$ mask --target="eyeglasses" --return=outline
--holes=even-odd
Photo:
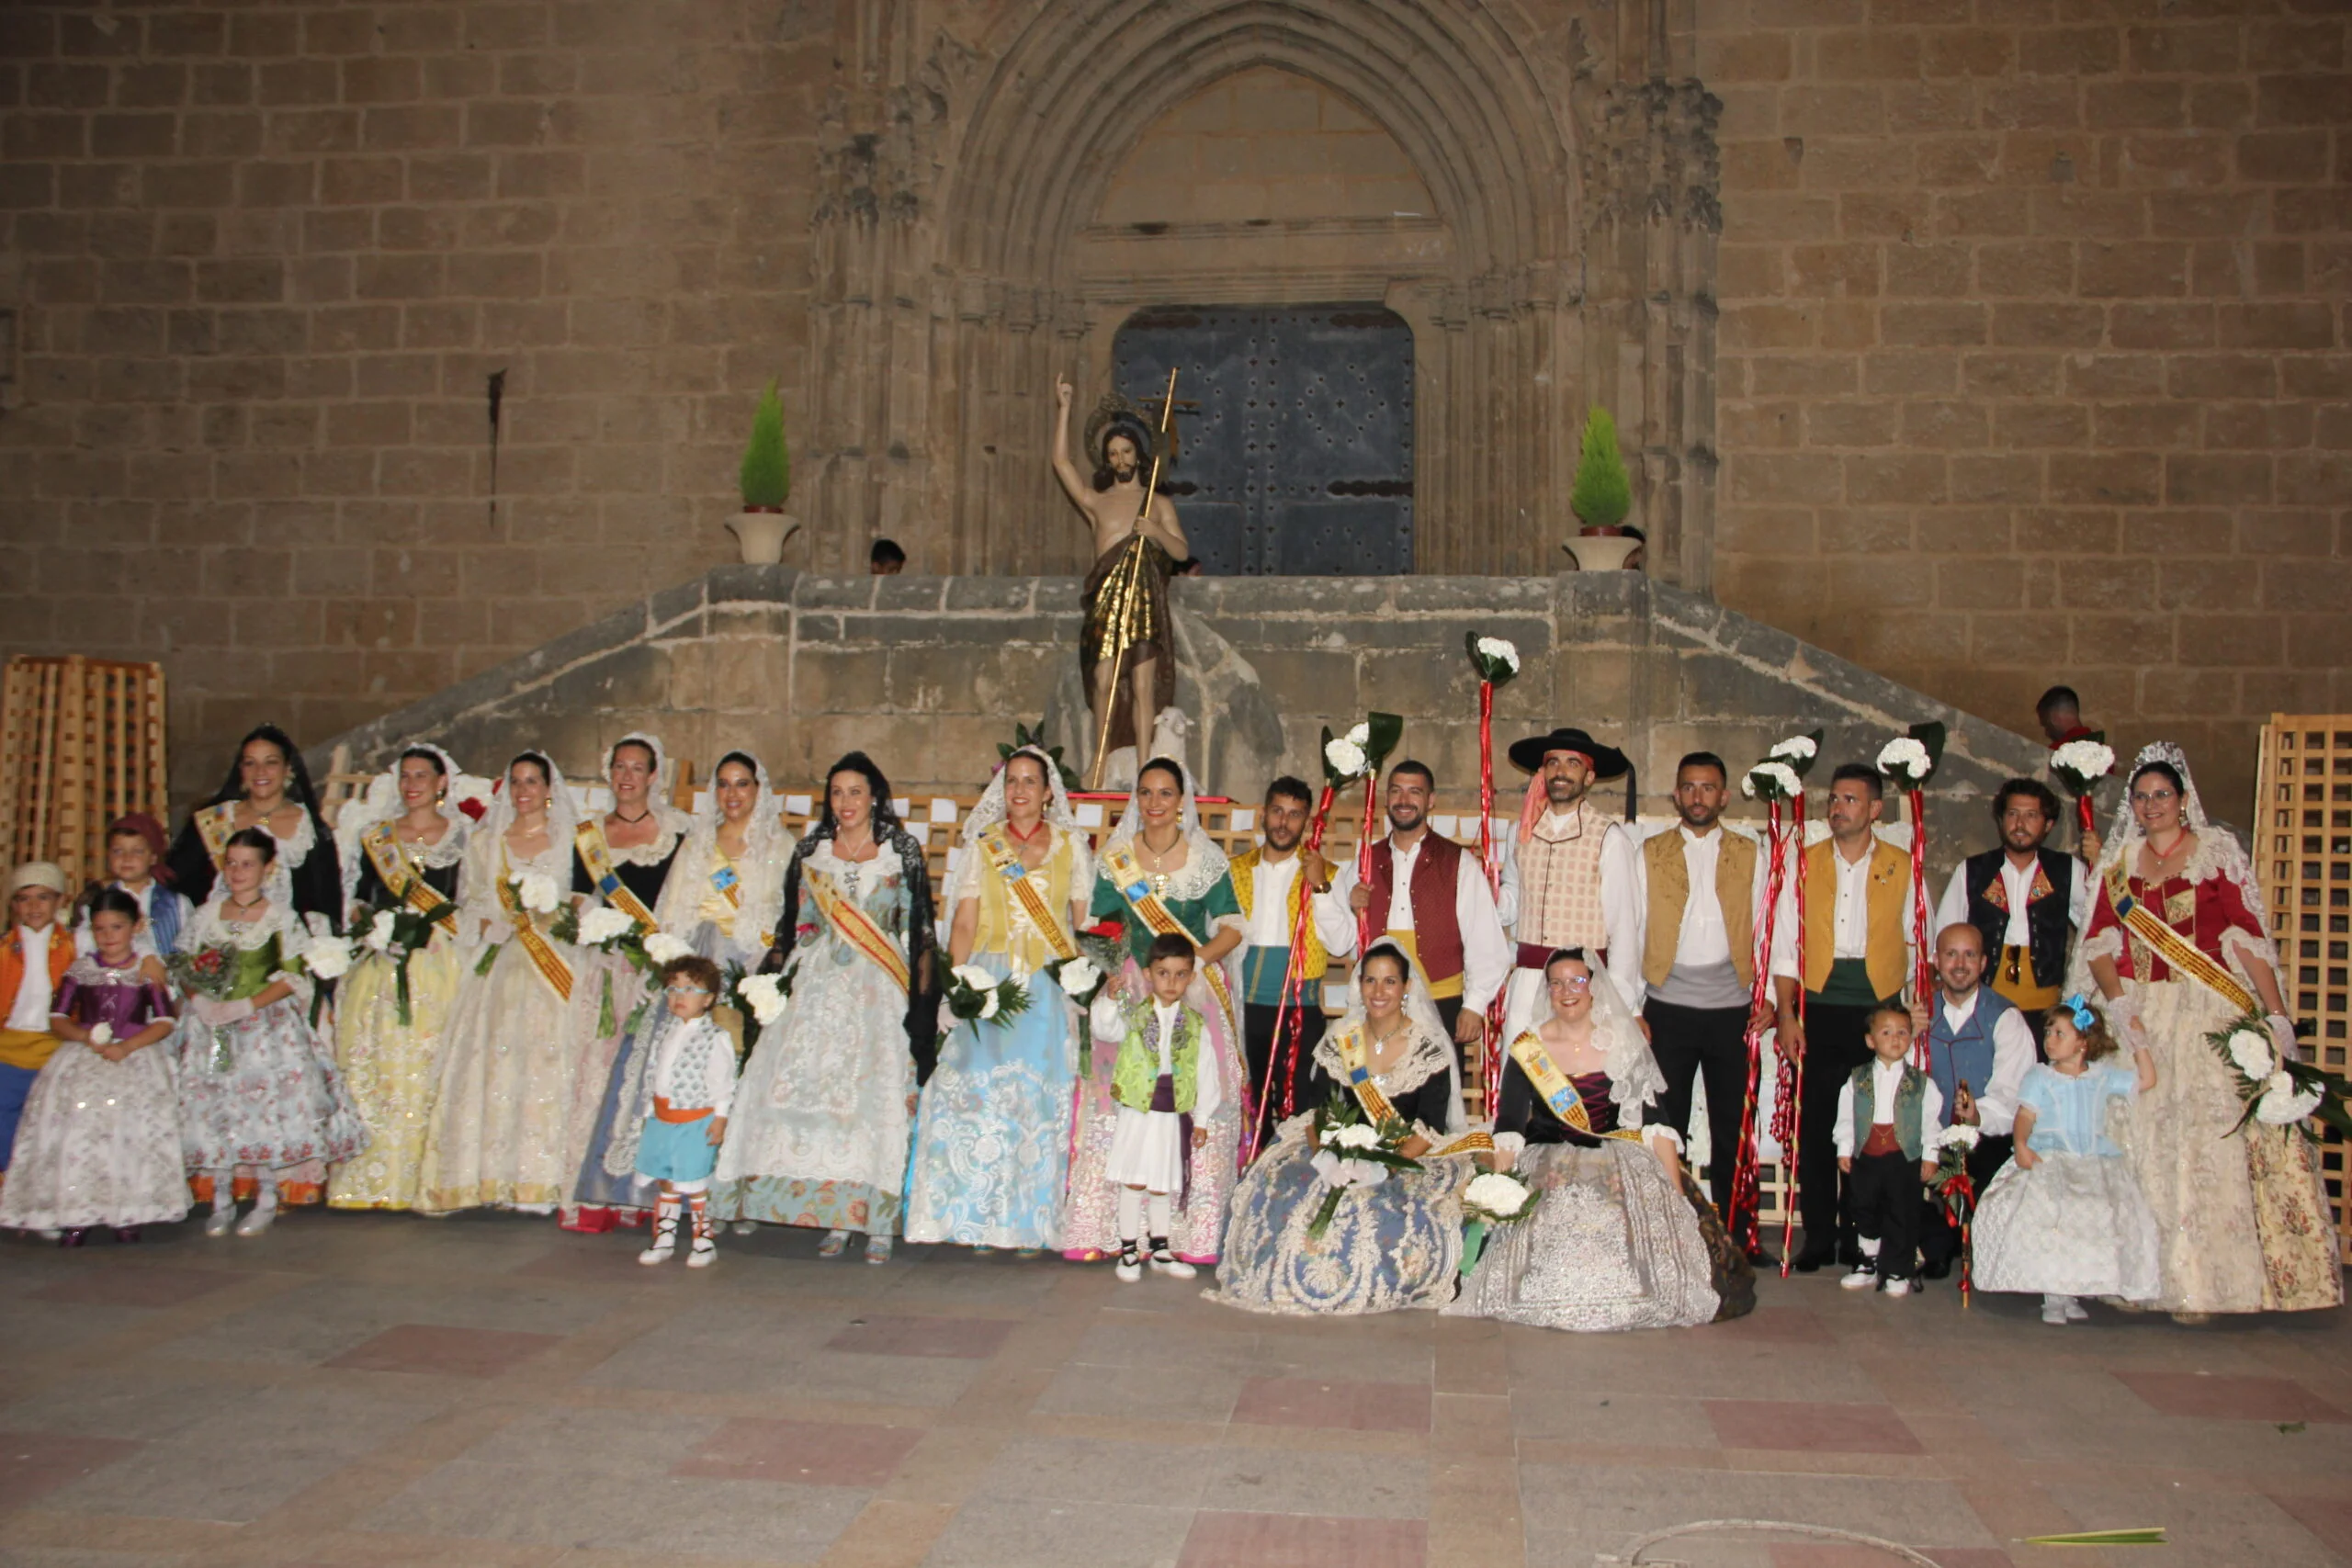
[[[2151,805],[2159,804],[2177,798],[2177,792],[2168,788],[2147,792],[2133,792],[2130,798],[2134,805]]]
[[[1564,988],[1573,991],[1585,991],[1590,988],[1593,978],[1589,975],[1577,976],[1565,976],[1550,978],[1547,983],[1554,988]]]
[[[666,988],[666,994],[673,997],[690,996],[707,996],[711,994],[707,988],[694,986],[673,986]]]

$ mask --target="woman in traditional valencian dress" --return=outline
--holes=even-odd
[[[2341,1272],[2313,1148],[2300,1128],[2247,1121],[2233,1073],[2206,1038],[2247,1015],[2263,1015],[2278,1051],[2296,1050],[2279,985],[2278,950],[2264,928],[2267,905],[2246,856],[2228,831],[2210,827],[2180,749],[2160,742],[2139,753],[2119,825],[2104,843],[2095,874],[2097,906],[2070,966],[2069,993],[2086,992],[2094,982],[2130,1048],[2144,1043],[2156,1062],[2156,1086],[2120,1110],[2121,1143],[2159,1227],[2162,1292],[2155,1304],[2189,1322],[2215,1313],[2312,1309],[2343,1301]]]
[[[823,813],[791,855],[773,949],[763,965],[786,976],[789,995],[783,1019],[761,1032],[739,1085],[717,1173],[720,1214],[826,1230],[818,1255],[838,1258],[854,1232],[865,1234],[867,1262],[887,1263],[900,1223],[912,1113],[937,1052],[938,964],[924,850],[895,818],[888,781],[863,752],[851,752],[829,770]]]
[[[206,1234],[257,1235],[268,1229],[290,1184],[319,1191],[330,1165],[350,1159],[369,1141],[369,1132],[345,1091],[330,1050],[308,1021],[315,984],[300,965],[306,928],[270,889],[283,885],[269,874],[278,841],[269,829],[254,826],[232,834],[224,849],[221,874],[191,927],[190,951],[218,950],[228,961],[224,995],[190,997],[177,1055],[184,1157],[187,1170],[209,1177],[212,1213]],[[255,1206],[241,1223],[236,1222],[233,1191],[239,1180],[253,1184]]]
[[[1643,1125],[1644,1108],[1664,1087],[1649,1046],[1604,971],[1575,949],[1555,953],[1544,970],[1551,1016],[1513,1041],[1506,1056],[1489,1168],[1512,1174],[1541,1197],[1532,1216],[1497,1228],[1448,1314],[1580,1331],[1689,1326],[1747,1314],[1754,1305],[1754,1273],[1681,1164],[1679,1136],[1668,1127]]]
[[[1320,1108],[1337,1089],[1351,1096],[1363,1120],[1377,1126],[1391,1111],[1412,1130],[1398,1152],[1420,1161],[1420,1170],[1394,1172],[1375,1185],[1343,1188],[1323,1235],[1309,1235],[1329,1190],[1315,1163],[1314,1111],[1304,1111],[1278,1126],[1274,1140],[1238,1183],[1214,1300],[1248,1310],[1285,1314],[1357,1314],[1441,1305],[1451,1297],[1461,1263],[1464,1217],[1459,1193],[1473,1173],[1467,1156],[1490,1145],[1465,1134],[1456,1050],[1408,957],[1392,941],[1375,941],[1358,968],[1356,1005],[1317,1043],[1308,1085],[1310,1104]]]
[[[447,1030],[418,1181],[417,1207],[427,1213],[492,1205],[550,1213],[570,1188],[566,1134],[580,1054],[573,1003],[578,949],[549,935],[570,884],[575,810],[560,773],[544,753],[527,750],[514,759],[483,822],[472,832],[460,874],[459,953],[465,965]]]
[[[331,1172],[328,1202],[337,1209],[409,1209],[417,1202],[419,1169],[447,1028],[461,975],[457,904],[470,822],[458,804],[458,768],[440,747],[411,746],[363,795],[345,804],[337,824],[337,846],[347,886],[348,922],[357,957],[338,989],[335,1049],[345,1080],[373,1135],[362,1156]],[[401,961],[370,936],[401,911],[420,917],[440,911],[424,944],[407,952],[404,998]]]
[[[1223,1090],[1204,1124],[1208,1141],[1190,1151],[1183,1204],[1173,1219],[1170,1250],[1184,1263],[1212,1267],[1219,1257],[1243,1124],[1245,1088],[1234,1001],[1239,976],[1227,963],[1247,934],[1224,854],[1200,826],[1193,788],[1181,765],[1162,757],[1143,765],[1123,817],[1100,851],[1090,916],[1119,922],[1127,956],[1115,982],[1126,996],[1139,1000],[1149,993],[1143,964],[1155,936],[1165,931],[1186,935],[1196,946],[1194,977],[1184,1000],[1204,1021],[1203,1049]],[[1089,1073],[1078,1089],[1078,1125],[1060,1245],[1066,1258],[1086,1262],[1114,1255],[1120,1248],[1114,1185],[1105,1174],[1117,1118],[1111,1089],[1123,1021],[1116,1034],[1094,1039]]]
[[[1071,812],[1053,761],[1035,747],[1023,747],[1007,760],[967,819],[949,887],[951,959],[999,976],[1024,977],[1031,992],[1027,1007],[1009,1019],[959,1023],[942,1044],[937,1068],[921,1092],[904,1231],[909,1241],[1034,1250],[1057,1246],[1068,1158],[1071,1094],[1076,1064],[1075,1011],[1044,964],[1079,954],[1074,937],[1094,883],[1093,856]]]
[[[195,905],[204,904],[213,891],[230,836],[247,828],[266,828],[278,842],[270,872],[273,902],[289,907],[306,924],[339,931],[344,914],[344,886],[334,839],[322,817],[301,754],[283,730],[266,723],[251,730],[242,742],[221,790],[193,812],[166,855],[174,886]]]
[[[665,867],[653,905],[660,931],[727,971],[752,968],[763,955],[775,923],[786,850],[782,827],[763,766],[745,752],[729,752],[714,772],[709,802]],[[643,1077],[650,1068],[665,1015],[664,1004],[617,969],[613,979],[616,1013],[648,1004],[635,1032],[626,1030],[627,1017],[615,1019],[622,1039],[584,1147],[574,1187],[575,1201],[588,1206],[589,1224],[572,1223],[572,1228],[597,1229],[592,1216],[637,1213],[654,1206],[655,1184],[635,1175],[642,1118],[631,1111],[644,1102]],[[648,869],[616,863],[614,871],[627,887],[649,885],[652,879]],[[726,1218],[725,1207],[714,1202],[708,1211],[715,1219]],[[633,743],[617,759],[626,762],[639,750]],[[594,1085],[583,1078],[582,1095]]]
[[[641,1223],[647,1209],[633,1168],[616,1175],[604,1168],[615,1119],[627,1120],[635,1099],[624,1095],[642,1066],[639,1059],[666,1016],[643,974],[627,958],[599,950],[582,950],[573,1001],[578,1034],[587,1044],[576,1081],[567,1130],[568,1166],[572,1180],[560,1223],[567,1229],[594,1233]],[[628,914],[644,936],[661,930],[658,905],[694,819],[669,804],[673,775],[660,740],[634,731],[612,745],[603,761],[614,807],[602,818],[582,818],[575,830],[571,888],[582,911],[602,905]]]

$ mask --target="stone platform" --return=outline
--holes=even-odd
[[[0,1242],[0,1562],[14,1568],[710,1568],[788,1562],[846,1568],[1595,1568],[1641,1533],[1699,1519],[1764,1518],[1825,1525],[1905,1544],[1946,1568],[2316,1568],[2352,1560],[2352,1321],[2340,1312],[2183,1327],[2096,1308],[2089,1325],[2047,1328],[2025,1297],[1982,1297],[1965,1313],[1948,1285],[1905,1303],[1841,1292],[1828,1275],[1766,1280],[1753,1317],[1708,1329],[1585,1337],[1411,1314],[1325,1322],[1260,1318],[1211,1304],[1177,1280],[1119,1285],[1106,1268],[912,1247],[887,1268],[815,1259],[813,1231],[725,1239],[715,1269],[639,1268],[634,1237],[564,1235],[548,1219],[305,1214],[257,1239],[205,1240],[190,1224],[131,1247]],[[1644,1559],[1716,1568],[1860,1568],[1902,1561],[1867,1547],[1718,1535],[1667,1541]],[[2171,1544],[2103,1551],[2022,1547],[2029,1534],[2161,1524]]]
[[[1674,761],[1690,749],[1715,750],[1740,771],[1787,733],[1826,728],[1824,763],[1868,758],[1911,722],[1941,719],[1951,738],[1936,785],[1934,862],[1994,841],[1982,801],[2002,778],[2045,765],[2040,744],[1936,701],[1696,594],[1633,571],[1548,577],[1239,578],[1179,580],[1170,590],[1180,669],[1177,705],[1194,721],[1186,756],[1210,792],[1254,796],[1278,771],[1319,781],[1318,735],[1379,708],[1406,717],[1402,753],[1429,761],[1446,792],[1476,789],[1477,698],[1464,634],[1506,637],[1521,649],[1523,671],[1496,698],[1497,744],[1567,721],[1622,742],[1637,765],[1645,811],[1668,813]],[[1087,723],[1077,660],[1080,582],[1070,578],[820,578],[781,568],[727,567],[665,592],[324,745],[311,755],[315,769],[340,742],[357,764],[382,767],[403,743],[432,739],[486,773],[527,743],[547,747],[571,777],[593,773],[606,744],[640,728],[706,768],[729,746],[755,750],[778,783],[802,787],[843,751],[866,750],[898,786],[971,789],[984,780],[1017,723],[1038,723],[1082,761]],[[1498,787],[1511,801],[1522,778],[1498,757]]]

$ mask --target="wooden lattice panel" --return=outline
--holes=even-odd
[[[105,827],[122,814],[143,810],[164,820],[167,808],[163,670],[159,664],[62,657],[17,656],[8,661],[0,703],[0,829],[11,863],[32,859],[54,860],[73,887],[105,872]]]
[[[2352,1063],[2352,715],[2312,716],[2274,715],[2262,735],[2254,817],[2255,869],[2269,901],[2268,925],[2281,954],[2285,997],[2317,1065],[2342,1075]],[[2340,1135],[2329,1132],[2321,1149],[2324,1180],[2338,1229],[2341,1256],[2352,1263],[2352,1181],[2347,1181],[2347,1147]]]

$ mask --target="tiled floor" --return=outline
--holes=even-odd
[[[1361,1568],[1597,1568],[1645,1535],[1706,1520],[1777,1520],[1900,1541],[1945,1567],[2352,1563],[2352,1322],[2344,1313],[2183,1326],[2098,1310],[2091,1325],[2049,1329],[2027,1300],[1983,1296],[1965,1313],[1949,1288],[1902,1303],[1842,1294],[1826,1276],[1763,1281],[1759,1312],[1736,1325],[1671,1333],[1584,1337],[1413,1314],[1326,1323],[1260,1318],[1214,1306],[1174,1280],[1119,1286],[1106,1268],[907,1247],[888,1268],[814,1259],[811,1233],[729,1238],[714,1269],[639,1269],[634,1237],[563,1235],[545,1220],[294,1214],[260,1239],[206,1241],[190,1228],[74,1252],[0,1241],[0,1564],[9,1568],[292,1568],[304,1564],[603,1568],[752,1564]],[[1834,1535],[1679,1535],[1645,1553],[1700,1568],[1861,1568],[1899,1559]],[[2162,1524],[2172,1545],[2104,1551],[2024,1547],[2033,1533]]]

